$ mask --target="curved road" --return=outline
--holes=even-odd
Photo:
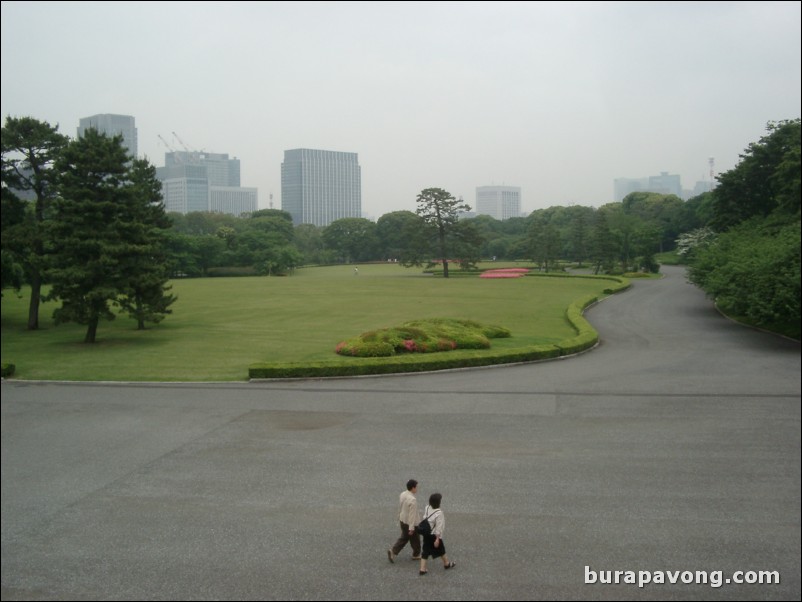
[[[571,359],[507,367],[381,378],[222,384],[68,384],[7,381],[2,382],[2,600],[160,599],[447,600],[609,599],[706,600],[800,599],[800,344],[743,327],[722,318],[679,268],[667,267],[662,281],[636,281],[633,288],[592,308],[586,315],[602,335],[599,348]],[[397,535],[397,497],[410,477],[420,480],[419,501],[440,490],[447,522],[445,541],[457,569],[444,572],[437,562],[423,578],[405,550],[393,565],[384,554]],[[646,577],[666,583],[624,583]],[[781,582],[738,584],[760,579]]]

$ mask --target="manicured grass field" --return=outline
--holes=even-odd
[[[358,276],[352,266],[302,268],[289,277],[214,278],[174,280],[172,293],[178,295],[171,314],[160,324],[138,332],[134,321],[122,315],[112,322],[100,322],[96,344],[84,344],[85,325],[67,324],[53,326],[51,316],[56,303],[43,304],[40,313],[40,331],[26,331],[28,290],[17,297],[13,291],[5,291],[2,301],[2,361],[16,364],[15,379],[147,381],[243,381],[248,379],[248,366],[254,362],[355,361],[334,354],[336,343],[369,330],[391,327],[413,319],[444,317],[468,319],[510,328],[512,338],[495,340],[492,346],[513,348],[560,341],[575,335],[564,314],[568,305],[577,299],[602,292],[610,281],[579,278],[553,278],[481,279],[477,277],[438,278],[394,264],[384,265],[360,265]]]

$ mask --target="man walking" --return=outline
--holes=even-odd
[[[401,493],[399,499],[399,503],[400,509],[399,516],[401,535],[392,547],[387,550],[388,560],[392,563],[397,555],[408,542],[412,545],[413,560],[419,560],[421,555],[421,545],[419,536],[416,530],[418,519],[417,501],[415,495],[417,491],[418,482],[411,478],[406,485],[406,490]]]

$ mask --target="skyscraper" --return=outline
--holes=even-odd
[[[165,153],[165,167],[157,167],[157,177],[162,183],[163,202],[167,212],[187,213],[201,211],[209,211],[229,214],[237,216],[256,211],[258,207],[257,188],[240,188],[240,159],[230,159],[228,154],[191,151],[175,151]]]
[[[292,215],[294,224],[310,223],[319,226],[326,226],[338,219],[350,217],[361,217],[361,170],[356,153],[306,149],[285,150],[281,171],[282,209]]]
[[[493,217],[498,220],[504,220],[509,218],[521,216],[521,188],[510,186],[481,186],[476,188],[476,202],[475,213],[478,215],[488,215]]]
[[[138,149],[137,128],[135,126],[135,120],[134,116],[111,114],[99,114],[88,117],[81,118],[77,130],[77,136],[81,138],[87,129],[94,129],[101,133],[111,136],[122,135],[123,139],[123,144],[128,150],[129,154],[135,158],[137,157]]]

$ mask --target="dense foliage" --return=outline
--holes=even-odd
[[[748,147],[737,166],[719,177],[720,184],[712,193],[710,225],[715,232],[699,236],[692,246],[690,280],[697,284],[726,311],[755,324],[778,330],[796,338],[800,336],[800,209],[802,198],[800,191],[800,119],[768,124],[768,134]]]

